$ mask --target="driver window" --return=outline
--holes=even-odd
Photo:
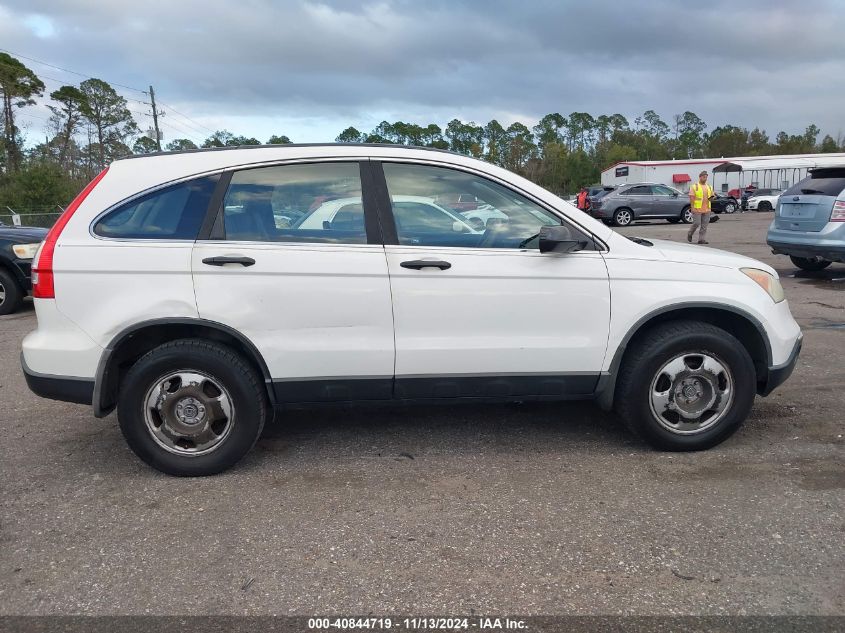
[[[537,235],[542,226],[562,224],[560,218],[518,194],[498,184],[475,175],[447,168],[397,163],[382,163],[391,201],[399,243],[405,245],[466,247],[475,248],[538,249]]]

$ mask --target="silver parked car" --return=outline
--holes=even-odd
[[[634,183],[623,185],[601,197],[593,200],[588,213],[594,217],[616,226],[626,226],[639,219],[665,219],[672,223],[684,222],[689,223],[693,221],[688,195],[665,185],[653,183]]]
[[[815,271],[822,270],[834,262],[845,262],[845,166],[832,168],[818,168],[810,171],[810,176],[789,188],[780,196],[773,221],[768,231],[767,242],[774,254],[789,255],[793,263],[802,270]]]

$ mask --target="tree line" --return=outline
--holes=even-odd
[[[631,120],[619,113],[595,115],[585,112],[549,113],[531,128],[518,121],[506,127],[495,119],[483,124],[452,119],[443,129],[436,123],[382,122],[368,133],[348,126],[334,140],[340,143],[385,143],[421,146],[449,150],[486,160],[518,173],[561,195],[598,181],[601,170],[618,161],[677,159],[845,151],[845,138],[826,135],[819,141],[821,131],[814,123],[807,126],[803,134],[777,133],[772,140],[765,130],[725,124],[711,128],[697,115],[689,111],[672,116],[668,122],[652,109]],[[28,145],[17,118],[46,95],[44,82],[33,71],[13,56],[0,52],[0,91],[3,113],[3,134],[0,143],[0,215],[7,206],[17,210],[55,210],[57,205],[63,206],[101,169],[116,158],[159,151],[160,142],[143,133],[125,99],[107,81],[90,77],[77,85],[64,85],[48,94],[50,115],[43,142]],[[220,130],[207,137],[198,147],[216,147],[263,144],[258,139]],[[177,138],[160,147],[165,150],[195,149],[199,145],[187,138]],[[273,135],[265,144],[287,144],[292,142],[286,135]]]

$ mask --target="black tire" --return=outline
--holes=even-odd
[[[772,204],[767,201],[763,201],[759,203],[757,210],[759,212],[771,212],[773,209]]]
[[[821,258],[807,258],[792,256],[790,256],[792,263],[797,267],[803,270],[813,272],[820,271],[830,266],[832,262]]]
[[[622,207],[614,211],[612,218],[612,225],[617,226],[628,226],[634,222],[634,214],[632,210],[626,207]]]
[[[682,210],[681,214],[679,217],[680,221],[686,224],[691,224],[693,220],[691,215],[691,211],[690,206],[685,206]]]
[[[681,221],[680,218],[668,218],[667,221],[672,224],[677,224]]]
[[[728,214],[732,214],[736,212],[737,210],[737,206],[736,202],[727,202],[724,209],[724,213]]]
[[[658,325],[642,334],[626,351],[615,391],[615,409],[632,431],[657,449],[672,451],[690,451],[703,450],[719,444],[736,432],[749,413],[756,393],[756,374],[753,362],[745,348],[733,335],[711,324],[695,321],[675,321]],[[728,369],[733,378],[733,399],[713,425],[688,435],[668,430],[652,410],[650,395],[653,381],[658,381],[661,370],[668,361],[680,355],[694,356],[699,353],[713,355]]]
[[[150,351],[136,362],[123,379],[118,400],[118,414],[121,431],[133,452],[146,463],[159,471],[175,476],[202,476],[220,473],[234,465],[254,446],[260,435],[268,415],[268,403],[266,391],[259,375],[241,356],[225,346],[196,339],[181,339],[164,344]],[[200,372],[211,377],[223,388],[232,405],[231,428],[225,436],[210,452],[196,455],[174,453],[162,446],[147,423],[146,399],[158,381],[169,373],[181,371]]]
[[[23,292],[15,279],[9,271],[0,267],[0,316],[14,313],[19,309],[23,301]]]

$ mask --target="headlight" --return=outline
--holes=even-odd
[[[785,299],[783,288],[778,278],[763,270],[752,268],[742,268],[741,271],[761,287],[772,299],[775,303],[779,303]]]
[[[21,259],[33,259],[41,243],[31,243],[29,244],[23,244],[13,245],[12,249],[16,256]]]

